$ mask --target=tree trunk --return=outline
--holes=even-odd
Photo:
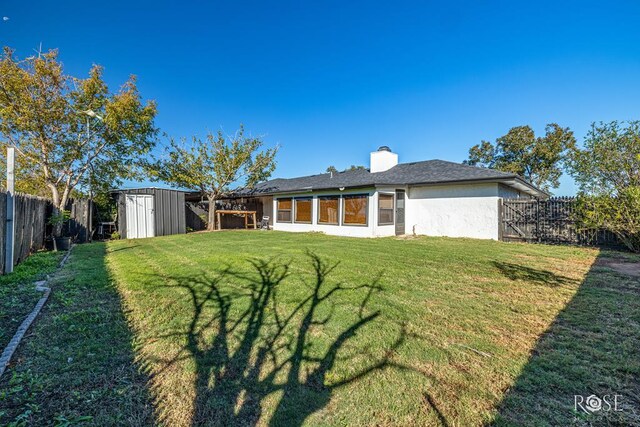
[[[216,198],[217,197],[208,195],[207,197],[209,205],[208,218],[207,229],[208,231],[212,231],[216,230]]]
[[[60,208],[61,204],[59,192],[56,186],[52,183],[47,183],[47,185],[51,191],[52,198],[53,204],[52,215],[56,216],[62,212],[63,208]],[[52,223],[52,237],[61,237],[63,224],[61,223]],[[55,242],[54,247],[55,249]]]

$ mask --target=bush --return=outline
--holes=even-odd
[[[111,234],[111,239],[113,240],[117,240],[121,239],[121,236],[119,232],[117,231],[116,231]]]
[[[619,190],[617,196],[605,195],[579,195],[578,200],[577,212],[579,216],[579,225],[586,229],[601,228],[606,229],[616,234],[629,249],[635,252],[640,252],[640,187],[634,186]]]
[[[585,139],[583,148],[573,150],[567,162],[571,174],[580,188],[579,205],[580,220],[585,228],[603,228],[615,233],[628,248],[635,252],[640,252],[640,172],[640,121],[614,122],[594,124]]]

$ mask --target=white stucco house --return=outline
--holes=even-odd
[[[273,229],[294,232],[323,232],[327,234],[358,237],[373,237],[409,234],[490,239],[499,239],[500,204],[501,198],[547,198],[547,194],[515,174],[439,160],[432,160],[409,163],[398,163],[398,155],[385,146],[370,154],[370,169],[330,173],[287,179],[276,179],[261,183],[250,196],[258,198],[262,206],[262,215],[270,217]]]

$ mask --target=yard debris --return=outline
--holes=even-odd
[[[453,343],[456,345],[462,347],[471,351],[479,355],[489,358],[493,357],[491,354],[484,352],[481,351],[465,345],[463,344],[457,343]]]

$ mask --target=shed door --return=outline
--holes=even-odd
[[[155,236],[154,205],[154,199],[152,195],[147,195],[127,194],[126,199],[126,238],[143,238]]]
[[[396,198],[395,221],[395,229],[396,235],[405,235],[405,190],[396,190]]]

